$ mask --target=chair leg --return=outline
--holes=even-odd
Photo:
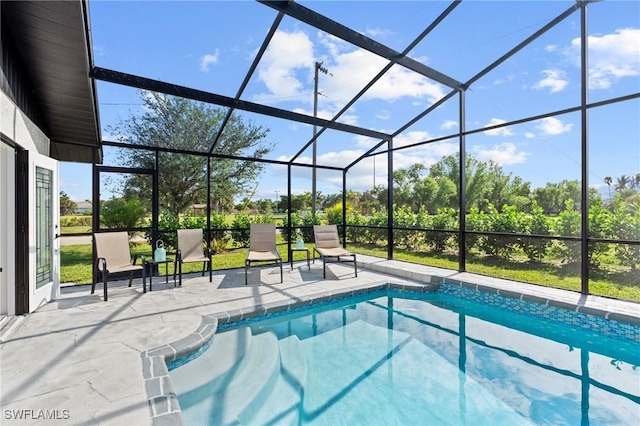
[[[213,269],[212,263],[212,259],[213,258],[209,257],[208,265],[209,271],[209,282],[212,282],[212,267]]]
[[[132,272],[131,270],[129,279],[129,283],[128,287],[131,287],[132,286],[133,274],[133,270]]]
[[[322,258],[323,262],[323,278],[327,279],[326,278],[326,257],[324,257]]]
[[[282,262],[283,264],[282,260],[279,261],[280,267],[281,283],[283,283],[283,267]]]
[[[356,256],[354,253],[353,257],[354,265],[355,277],[357,277],[357,267]]]
[[[248,265],[249,262],[247,261],[245,261],[245,285],[249,284],[248,283],[247,273]]]
[[[89,294],[94,294],[95,288],[97,282],[97,278],[99,270],[98,269],[96,265],[94,272],[94,276],[92,282],[91,293]]]
[[[108,300],[107,289],[107,275],[106,271],[103,271],[103,286],[104,300],[105,302]]]
[[[203,261],[202,274],[203,278],[205,274],[205,270],[207,262],[205,261]]]

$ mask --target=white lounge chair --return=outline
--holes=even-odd
[[[353,262],[354,264],[355,277],[357,277],[357,271],[356,254],[349,251],[341,246],[337,227],[334,223],[333,225],[314,225],[314,236],[315,240],[314,253],[313,257],[315,262],[315,253],[319,254],[323,261],[323,275],[326,279],[326,264],[329,258],[329,262]],[[344,259],[344,257],[350,257],[353,259]]]
[[[128,233],[125,231],[118,231],[116,232],[110,232],[94,233],[93,237],[96,259],[93,283],[92,282],[91,294],[94,293],[97,280],[98,271],[102,273],[104,301],[108,301],[107,288],[107,279],[108,275],[124,272],[130,272],[129,277],[129,287],[131,287],[134,271],[143,270],[143,278],[144,276],[144,269],[142,265],[136,265],[137,256],[132,260],[130,250]],[[146,286],[143,286],[143,291],[146,292]]]
[[[276,228],[275,224],[250,224],[250,246],[245,261],[245,285],[247,285],[247,271],[252,262],[272,262],[280,265],[281,284],[283,281],[283,274],[282,259],[280,254],[277,249],[276,238]]]

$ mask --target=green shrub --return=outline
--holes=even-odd
[[[230,239],[227,229],[227,220],[224,214],[219,214],[215,212],[211,212],[210,221],[210,247],[215,254],[223,252],[226,248]],[[205,229],[206,227],[206,221],[205,223]]]
[[[231,236],[234,242],[234,245],[240,247],[248,247],[250,242],[250,229],[251,219],[249,215],[244,213],[240,213],[235,215],[232,225],[233,230],[231,232]]]
[[[302,237],[305,242],[310,242],[314,241],[314,236],[313,225],[321,225],[320,217],[312,214],[306,214],[302,219],[302,227],[297,228],[296,231],[300,231]]]
[[[285,242],[295,242],[295,238],[296,234],[298,228],[303,225],[303,221],[300,212],[296,211],[291,213],[291,228],[292,232],[290,233],[285,222],[283,227],[280,231],[281,236]],[[313,241],[313,237],[311,239],[306,241]]]
[[[548,216],[543,213],[543,208],[539,206],[534,199],[531,206],[531,214],[523,216],[520,223],[520,232],[527,234],[540,235],[551,235],[551,222]],[[541,238],[531,238],[523,237],[520,241],[520,246],[530,261],[541,262],[553,240]]]
[[[121,228],[125,229],[137,227],[143,219],[146,213],[144,208],[139,200],[135,198],[126,200],[123,198],[113,198],[103,202],[101,208],[101,226],[105,228]]]
[[[622,201],[618,195],[613,206],[613,212],[611,220],[611,231],[614,238],[622,240],[640,241],[640,204],[632,204]],[[630,268],[635,271],[640,263],[640,245],[615,244],[615,252],[617,257],[622,265]]]
[[[387,234],[388,216],[386,210],[378,211],[374,209],[369,219],[368,225],[373,227],[368,229],[369,244],[387,244],[388,237]],[[377,228],[382,227],[384,228]]]
[[[81,215],[83,216],[61,216],[60,221],[60,227],[76,227],[85,226],[92,227],[92,216]]]
[[[490,224],[490,219],[487,213],[473,206],[466,215],[466,230],[471,231],[484,232],[489,230]],[[477,234],[466,234],[466,252],[468,253],[473,249],[481,249],[486,243],[486,236]]]
[[[446,249],[454,246],[456,240],[454,234],[449,232],[438,232],[438,230],[454,230],[458,228],[458,216],[457,211],[452,208],[444,208],[442,209],[438,209],[437,214],[432,217],[432,226],[436,231],[429,232],[427,236],[427,241],[432,246],[433,250],[440,253],[445,251]]]
[[[356,226],[347,226],[346,230],[347,236],[347,241],[354,243],[362,242],[367,240],[369,233],[368,229]],[[358,211],[355,211],[350,213],[347,217],[347,225],[356,225],[363,226],[367,225],[367,218]],[[339,231],[342,226],[338,226]]]

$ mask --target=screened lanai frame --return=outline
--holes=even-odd
[[[288,203],[287,227],[291,236],[291,223],[292,167],[333,170],[342,173],[342,225],[343,245],[347,245],[346,228],[354,225],[347,224],[347,173],[365,159],[386,154],[387,168],[387,227],[387,258],[394,259],[394,230],[453,232],[458,238],[458,271],[466,271],[466,236],[474,234],[489,234],[501,237],[517,237],[525,234],[470,231],[466,229],[466,172],[466,136],[572,112],[581,114],[581,231],[579,237],[538,235],[526,234],[526,238],[573,241],[581,247],[581,293],[589,294],[589,268],[587,256],[589,244],[602,243],[640,245],[640,241],[600,239],[589,237],[589,149],[588,114],[590,109],[640,98],[640,92],[593,103],[588,103],[587,64],[587,9],[592,0],[579,0],[465,82],[459,81],[407,56],[410,51],[451,14],[462,1],[453,1],[401,53],[293,1],[258,1],[258,2],[277,11],[277,15],[235,96],[230,97],[109,69],[93,66],[89,77],[97,80],[203,102],[229,108],[216,136],[210,141],[208,152],[179,150],[170,148],[135,146],[120,142],[103,141],[102,145],[125,149],[131,148],[155,151],[157,160],[159,152],[205,156],[207,168],[211,167],[211,158],[223,158],[245,161],[255,161],[286,166],[288,171],[287,185]],[[256,103],[241,100],[242,95],[285,15],[387,60],[388,64],[330,120],[320,118]],[[558,24],[575,13],[580,13],[580,54],[581,100],[579,105],[512,121],[470,130],[465,129],[466,92],[479,80]],[[395,227],[393,215],[393,153],[449,139],[457,139],[459,145],[458,230],[439,229],[425,230]],[[450,89],[445,96],[390,134],[338,122],[339,118],[394,66],[401,66]],[[235,110],[244,111],[310,125],[320,128],[288,161],[250,158],[225,155],[214,151],[229,119]],[[380,141],[358,158],[343,168],[297,162],[299,158],[327,129],[375,138]],[[393,145],[394,138],[448,101],[458,96],[459,132],[399,147]],[[154,199],[152,217],[153,243],[158,237],[158,200]],[[210,173],[207,172],[207,229],[211,233]],[[94,206],[99,204],[99,195],[96,191],[97,173],[102,167],[94,164]],[[94,209],[94,230],[99,221],[99,211]]]

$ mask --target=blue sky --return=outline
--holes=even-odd
[[[95,65],[106,68],[234,97],[277,12],[255,1],[90,1],[90,23]],[[321,60],[330,74],[319,74],[318,116],[330,119],[385,66],[388,61],[286,16],[241,98],[312,116],[314,63]],[[580,102],[579,45],[580,13],[575,13],[476,82],[467,91],[466,129],[475,129],[575,106]],[[470,1],[463,1],[446,20],[408,53],[411,58],[464,83],[576,2],[572,1]],[[467,151],[477,159],[498,161],[506,172],[520,176],[536,187],[566,179],[580,179],[580,113],[571,113],[467,136]],[[589,6],[589,102],[640,92],[640,1],[604,1]],[[305,1],[299,3],[396,50],[403,51],[450,3],[435,1]],[[445,86],[396,65],[337,121],[391,134],[451,91]],[[590,112],[590,186],[605,188],[603,178],[640,173],[640,101],[636,99]],[[98,81],[98,99],[103,139],[114,140],[120,135],[110,134],[107,127],[142,111],[139,93],[132,89]],[[395,147],[456,133],[459,128],[458,100],[456,96],[394,138]],[[317,140],[317,164],[344,167],[376,144],[378,140],[328,130]],[[287,160],[311,139],[312,127],[238,111],[238,115],[271,129],[267,140],[276,144],[270,159]],[[452,139],[395,153],[394,168],[405,168],[417,162],[430,166],[444,156],[457,152],[458,140]],[[61,162],[61,189],[77,201],[91,198],[91,166]],[[368,160],[348,172],[348,188],[361,191],[386,182],[386,156],[379,156]],[[253,198],[274,198],[277,191],[284,196],[287,186],[286,167],[268,165]],[[318,189],[326,194],[341,191],[341,173],[318,171]],[[310,169],[295,167],[292,186],[295,194],[312,190]],[[105,149],[105,164],[113,164],[113,150]],[[298,160],[311,164],[311,147]]]

